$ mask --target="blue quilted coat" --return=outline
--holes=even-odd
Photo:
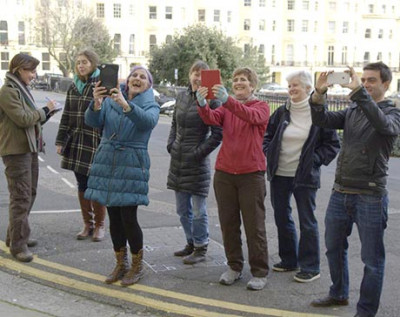
[[[158,121],[159,115],[159,107],[154,98],[153,90],[149,89],[127,101],[132,109],[130,112],[124,113],[122,108],[109,97],[104,100],[100,111],[93,111],[93,102],[85,113],[85,123],[90,126],[102,129],[102,138],[94,158],[89,174],[88,187],[85,193],[85,198],[96,201],[105,206],[124,206],[149,205],[148,190],[150,159],[148,153],[148,144],[151,133]]]

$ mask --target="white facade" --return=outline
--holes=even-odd
[[[322,70],[343,68],[347,65],[355,66],[358,72],[362,72],[362,65],[366,62],[383,61],[393,70],[394,78],[390,90],[400,90],[400,7],[400,0],[283,0],[111,0],[79,0],[99,19],[106,25],[112,38],[120,48],[120,54],[115,62],[120,65],[121,77],[125,77],[132,63],[146,64],[151,45],[160,45],[185,27],[198,23],[203,23],[209,27],[216,27],[235,39],[237,45],[243,49],[249,44],[260,46],[275,81],[286,86],[285,76],[292,71],[305,68],[315,74]],[[40,0],[0,0],[0,7],[8,9],[0,11],[0,42],[1,63],[0,76],[4,77],[7,60],[20,51],[30,53],[41,61],[39,73],[50,72],[60,73],[54,60],[44,61],[48,58],[46,49],[40,46],[40,41],[36,37],[32,24],[35,4],[40,6]],[[25,35],[25,44],[21,44],[21,33]],[[7,32],[8,42],[4,42],[4,33]],[[56,4],[67,0],[52,0]],[[4,31],[4,21],[8,29]],[[25,31],[21,31],[22,21]]]

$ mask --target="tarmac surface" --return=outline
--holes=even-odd
[[[153,167],[150,195],[151,204],[147,207],[140,207],[139,218],[144,233],[145,255],[145,276],[138,284],[125,288],[117,284],[107,285],[102,281],[114,266],[114,258],[108,229],[104,242],[94,243],[90,240],[78,241],[74,237],[82,223],[75,196],[76,188],[67,188],[61,178],[74,182],[73,174],[58,168],[48,153],[40,163],[39,195],[30,218],[33,237],[39,240],[38,246],[32,249],[35,255],[34,261],[27,264],[18,262],[13,259],[4,243],[7,222],[8,196],[1,163],[0,168],[0,316],[22,317],[41,316],[73,317],[77,316],[208,316],[272,316],[291,317],[354,316],[363,269],[361,260],[357,228],[353,227],[353,233],[349,240],[350,287],[350,306],[322,309],[310,308],[309,301],[327,294],[330,282],[323,237],[324,227],[323,219],[333,180],[335,162],[323,169],[322,186],[317,198],[321,245],[321,278],[311,283],[296,283],[293,279],[294,272],[282,273],[270,272],[267,285],[263,291],[248,291],[245,284],[252,277],[246,262],[243,278],[230,287],[218,284],[219,277],[226,269],[226,264],[216,209],[215,198],[211,193],[208,204],[210,232],[210,242],[206,262],[195,265],[185,265],[172,253],[184,245],[183,232],[175,212],[173,192],[166,189],[165,169],[168,169],[169,159],[160,149],[170,125],[170,118],[161,117],[159,125],[153,133],[153,142],[150,146]],[[385,281],[378,317],[398,317],[400,309],[399,277],[398,273],[400,258],[400,178],[400,158],[391,158],[388,187],[390,198],[389,220],[385,238],[387,259]],[[273,219],[270,201],[266,197],[267,219],[266,224],[271,266],[278,261],[276,228]],[[49,164],[60,173],[52,175],[49,171]],[[246,240],[242,235],[244,252],[247,259]],[[296,205],[293,204],[293,212],[298,226]],[[54,210],[54,200],[59,208]]]

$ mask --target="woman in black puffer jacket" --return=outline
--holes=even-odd
[[[206,200],[209,190],[211,174],[210,160],[208,156],[220,143],[222,139],[222,128],[205,125],[198,114],[195,94],[201,83],[201,69],[209,69],[207,64],[201,61],[197,61],[192,66],[189,73],[190,84],[188,89],[178,95],[167,145],[167,149],[171,156],[167,187],[175,191],[176,199],[176,209],[186,236],[187,244],[183,249],[174,253],[175,256],[185,256],[182,263],[189,264],[194,264],[205,260],[208,242],[208,219],[206,205]],[[217,100],[211,100],[210,107],[217,108],[220,104]]]

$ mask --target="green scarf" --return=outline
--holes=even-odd
[[[78,90],[80,94],[82,94],[86,86],[88,81],[84,82],[80,80],[78,76],[75,73],[74,78],[74,83]],[[91,78],[93,78],[99,76],[100,72],[100,71],[97,67],[90,77]]]

